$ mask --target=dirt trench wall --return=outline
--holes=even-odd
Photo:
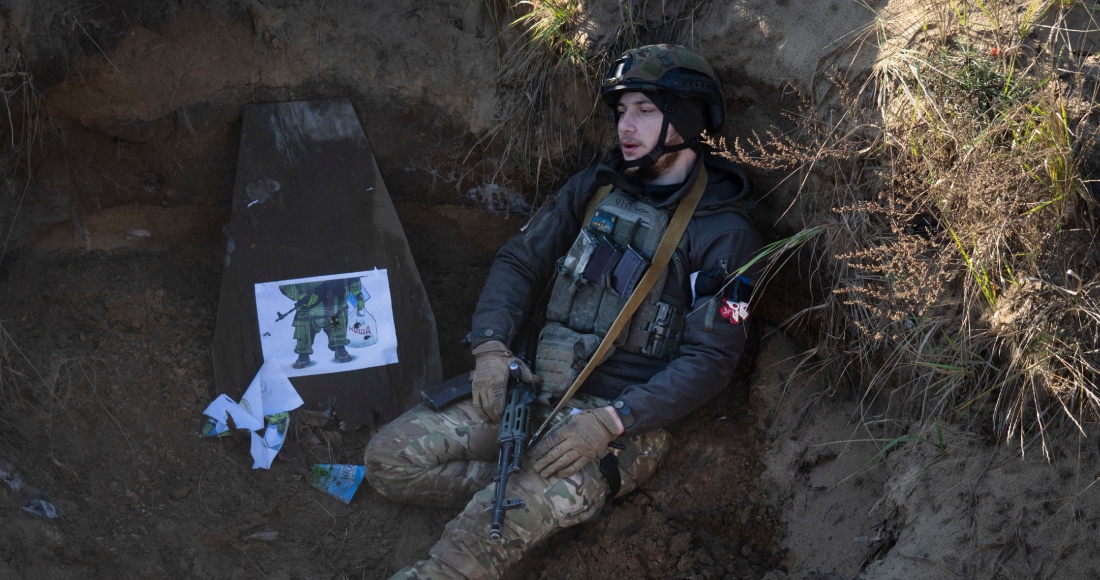
[[[116,215],[111,233],[90,231],[91,216],[121,205],[196,206],[198,215],[187,217],[195,233],[173,240],[217,254],[232,192],[241,106],[246,103],[351,96],[407,227],[446,228],[441,238],[464,239],[459,258],[485,265],[492,256],[483,245],[466,237],[450,209],[439,215],[442,204],[506,215],[541,200],[576,168],[577,160],[539,159],[531,152],[502,150],[501,140],[483,140],[501,121],[506,102],[516,91],[495,85],[500,43],[482,2],[308,2],[289,0],[160,3],[138,0],[83,7],[62,2],[15,0],[1,13],[8,61],[30,73],[42,99],[32,179],[15,231],[16,247],[53,233],[53,248],[67,237],[87,248],[106,248],[101,241],[132,218]],[[784,125],[783,110],[795,110],[812,88],[820,70],[836,60],[843,68],[865,66],[873,50],[842,57],[844,45],[876,16],[860,3],[833,2],[826,8],[739,0],[708,3],[698,9],[685,41],[711,59],[723,80],[729,117],[723,136],[732,139]],[[772,234],[787,233],[799,227],[797,215],[783,214],[793,198],[789,186],[767,196],[779,182],[778,176],[756,175],[762,200],[758,222]],[[604,50],[623,25],[623,13],[613,3],[591,3],[584,8],[591,52]],[[579,125],[593,112],[592,85],[578,84],[579,90],[561,90],[564,120]],[[455,254],[454,244],[413,247],[419,261],[438,253]],[[580,129],[572,143],[565,141],[554,149],[564,153],[590,142]],[[518,224],[502,222],[488,229],[514,232]],[[648,6],[642,20],[663,18]],[[544,175],[537,191],[533,186],[537,174]],[[174,221],[168,213],[157,222]]]
[[[431,171],[431,160],[422,153],[442,145],[455,146],[466,135],[484,131],[491,121],[494,89],[490,81],[497,61],[491,51],[480,50],[488,27],[478,3],[441,10],[383,3],[329,6],[316,12],[298,2],[281,8],[229,3],[199,7],[178,7],[152,24],[122,24],[116,16],[101,27],[119,28],[111,47],[101,51],[101,44],[69,64],[63,81],[44,88],[47,152],[36,175],[41,191],[63,193],[75,188],[86,213],[122,204],[227,203],[232,187],[241,105],[250,102],[353,96],[367,132],[399,195],[420,190],[401,174]],[[99,24],[94,20],[77,24],[76,35]],[[28,26],[39,31],[42,15]],[[65,23],[69,16],[63,13],[53,19]],[[40,2],[33,10],[46,10]]]
[[[541,159],[535,151],[509,149],[506,137],[520,126],[493,133],[525,88],[498,86],[496,75],[509,32],[498,38],[483,2],[304,2],[300,0],[213,0],[208,2],[132,0],[80,6],[58,0],[11,0],[0,11],[4,63],[32,85],[34,98],[8,102],[35,114],[16,133],[30,136],[13,162],[24,167],[0,185],[0,226],[7,230],[6,259],[33,245],[46,250],[170,249],[221,261],[236,165],[241,107],[248,103],[347,96],[352,98],[394,200],[437,317],[445,374],[461,372],[470,361],[457,342],[466,332],[487,267],[498,249],[565,178],[594,159],[575,152],[600,150],[609,142],[610,123],[582,127],[586,118],[608,114],[601,105],[594,108],[594,80],[559,79],[556,106],[562,124],[578,128],[553,139],[557,158]],[[703,4],[680,37],[713,62],[722,80],[728,114],[723,136],[730,140],[791,125],[783,114],[803,106],[822,68],[840,56],[837,31],[862,31],[875,14],[858,3],[832,3],[828,10],[751,0],[724,0]],[[768,239],[790,234],[803,226],[799,212],[790,210],[798,183],[765,173],[756,174],[757,223]],[[617,3],[591,2],[584,6],[584,26],[593,56],[606,52],[627,21]],[[758,316],[779,321],[810,304],[801,280],[780,280],[762,301]],[[668,21],[674,4],[648,5],[629,16],[649,24]]]

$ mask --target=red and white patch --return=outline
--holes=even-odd
[[[719,313],[722,318],[729,320],[730,323],[736,325],[748,320],[749,314],[748,303],[744,302],[736,302],[726,299],[720,308]]]

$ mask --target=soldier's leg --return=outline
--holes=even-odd
[[[429,558],[399,572],[390,580],[413,579],[470,579],[497,578],[534,545],[559,530],[592,519],[604,504],[609,490],[607,480],[600,470],[600,461],[591,462],[578,474],[565,480],[543,478],[533,471],[529,460],[525,460],[521,471],[509,478],[507,498],[523,498],[527,507],[506,512],[503,538],[496,543],[489,539],[490,511],[496,487],[493,483],[477,493],[460,515],[448,524],[441,539],[429,552]],[[667,454],[670,436],[666,430],[657,430],[616,441],[625,447],[614,452],[618,457],[621,486],[616,498],[631,491],[654,474],[657,467]],[[607,400],[582,395],[570,402],[563,413],[568,413],[570,408],[586,409],[606,406]],[[549,409],[541,406],[535,417],[544,419]],[[495,470],[495,463],[488,466]]]
[[[309,355],[313,354],[312,344],[317,332],[313,327],[312,317],[307,314],[304,315],[296,314],[292,324],[294,331],[294,337],[296,341],[294,352],[300,355]]]
[[[607,485],[599,470],[598,462],[591,462],[577,474],[567,479],[544,479],[535,472],[529,460],[525,460],[522,469],[508,480],[507,498],[522,498],[527,506],[506,512],[502,540],[494,541],[488,536],[492,515],[490,510],[496,487],[495,483],[478,492],[460,515],[447,524],[442,539],[429,550],[429,558],[397,573],[390,580],[427,579],[481,580],[498,578],[533,546],[559,530],[588,520],[596,515],[606,501]]]
[[[366,479],[382,495],[395,501],[432,507],[459,508],[466,505],[472,495],[490,483],[495,475],[498,424],[485,422],[470,400],[465,400],[454,404],[437,413],[422,405],[413,408],[382,428],[371,438],[365,453]]]
[[[620,497],[632,491],[654,475],[659,465],[667,455],[670,443],[670,434],[665,429],[658,429],[641,434],[616,439],[615,443],[621,444],[623,448],[610,450],[616,457],[619,472],[620,488],[614,497]],[[583,394],[577,396],[568,403],[566,409],[562,412],[562,416],[570,412],[570,407],[584,410],[606,407],[610,402],[601,398]]]
[[[348,310],[346,306],[336,308],[334,315],[336,319],[335,324],[331,319],[327,321],[324,330],[328,339],[328,348],[334,352],[339,347],[346,346],[350,342],[347,335]]]

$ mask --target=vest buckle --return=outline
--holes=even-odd
[[[673,306],[665,302],[658,302],[654,305],[658,308],[654,321],[649,324],[647,345],[642,349],[642,353],[648,356],[655,357],[662,357],[666,340],[668,337],[669,326],[672,320],[676,310]]]

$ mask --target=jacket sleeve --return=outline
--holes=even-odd
[[[629,410],[630,420],[624,417],[625,435],[632,435],[662,427],[687,415],[724,389],[732,377],[744,348],[751,320],[735,325],[718,315],[723,299],[721,289],[711,295],[697,296],[693,306],[688,309],[679,357],[673,360],[646,383],[628,386],[613,403],[616,408]],[[725,265],[728,272],[734,272],[748,262],[762,247],[761,238],[748,221],[737,216],[731,220],[735,225],[703,240],[701,244],[691,243],[688,249],[690,272],[716,270]],[[748,276],[754,280],[758,277],[751,271]],[[706,238],[697,228],[696,236]]]
[[[473,348],[493,339],[510,345],[522,322],[530,316],[533,305],[556,271],[556,260],[565,254],[578,234],[585,205],[596,188],[594,170],[590,169],[577,174],[558,191],[552,200],[545,205],[531,221],[526,230],[506,243],[498,253],[491,267],[473,316],[471,340]]]

